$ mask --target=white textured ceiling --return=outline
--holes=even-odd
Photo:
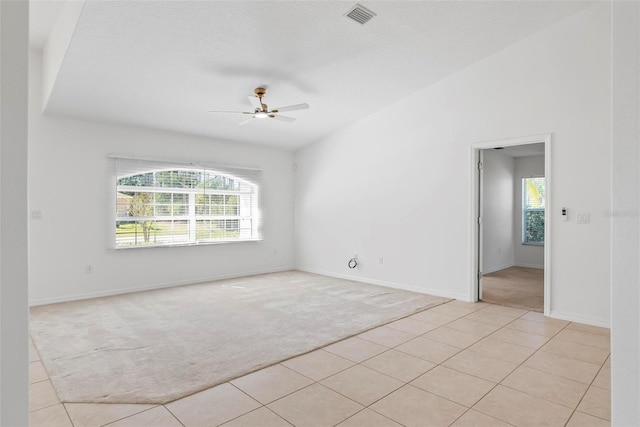
[[[255,143],[295,149],[320,139],[354,121],[437,81],[588,6],[584,1],[559,1],[366,1],[360,2],[378,15],[363,26],[343,16],[356,1],[92,1],[86,0],[44,109],[47,114],[131,124],[208,136],[217,139]],[[208,113],[209,110],[250,110],[248,97],[258,85],[267,85],[266,103],[272,107],[307,102],[312,108],[285,114],[298,119],[291,124],[269,120],[256,120],[244,126],[237,126],[243,116]],[[34,11],[50,2],[32,1],[32,45],[43,44],[47,30],[42,18],[35,22]],[[55,19],[56,8],[49,5],[50,22]]]

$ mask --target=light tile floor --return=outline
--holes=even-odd
[[[35,348],[31,344],[30,427],[65,427],[169,427],[224,426],[228,427],[331,426],[349,427],[402,426],[556,426],[583,427],[610,426],[610,354],[608,329],[546,318],[539,313],[489,304],[452,301],[209,389],[164,405],[60,403]]]

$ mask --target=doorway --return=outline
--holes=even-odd
[[[550,309],[550,214],[551,173],[550,168],[550,135],[539,135],[530,137],[483,142],[472,145],[473,176],[472,215],[472,262],[471,299],[542,312],[547,316]]]

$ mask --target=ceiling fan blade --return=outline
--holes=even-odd
[[[246,114],[254,114],[254,112],[250,112],[232,111],[208,111],[211,113],[229,113]]]
[[[252,121],[255,117],[253,116],[249,118],[238,123],[238,126],[244,125]]]
[[[301,103],[303,104],[289,105],[291,106],[280,107],[275,109],[273,109],[279,111],[277,112],[289,111],[293,111],[297,110],[308,109],[309,105],[306,103]]]
[[[274,116],[269,116],[275,119],[289,123],[293,122],[297,119],[290,117],[278,115],[272,115]]]
[[[262,106],[260,100],[255,96],[248,96],[249,100],[249,101],[253,107],[259,110],[262,110]]]

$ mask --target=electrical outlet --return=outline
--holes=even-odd
[[[384,260],[382,256],[380,257],[379,258],[379,264],[383,264],[384,262]]]

